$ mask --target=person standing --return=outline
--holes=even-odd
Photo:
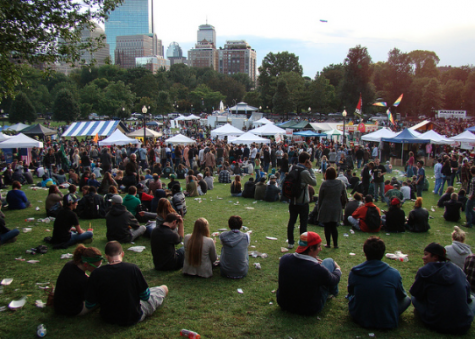
[[[450,181],[448,184],[448,186],[453,186],[457,172],[458,172],[459,166],[457,159],[455,155],[452,155],[452,157],[450,163],[451,172]]]
[[[374,190],[375,188],[374,201],[378,203],[378,190],[382,202],[385,202],[384,191],[384,174],[386,173],[386,169],[385,166],[381,165],[379,160],[377,157],[374,161],[374,167],[373,171],[374,177]]]
[[[437,162],[434,167],[435,183],[434,191],[432,192],[437,195],[442,184],[442,181],[444,176],[442,173],[442,159],[438,157]]]
[[[306,152],[302,152],[299,156],[299,163],[294,166],[298,173],[299,178],[297,183],[300,185],[299,196],[290,199],[289,208],[290,218],[287,226],[288,246],[290,249],[294,247],[294,227],[298,217],[300,217],[300,234],[301,234],[307,231],[307,226],[309,210],[309,204],[310,198],[309,196],[308,185],[316,187],[317,184],[315,176],[312,170],[312,164],[310,161],[310,155]]]
[[[364,166],[362,173],[363,194],[363,196],[369,195],[368,194],[369,188],[372,176],[372,171],[374,168],[374,164],[375,163],[371,162]]]
[[[417,197],[422,197],[422,192],[424,184],[425,178],[425,170],[423,167],[423,163],[422,161],[418,161],[417,164],[417,178],[416,183],[417,193]]]

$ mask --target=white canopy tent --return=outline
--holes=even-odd
[[[134,144],[140,144],[140,141],[136,139],[132,138],[130,138],[125,135],[119,130],[117,129],[116,131],[112,133],[109,137],[103,140],[99,141],[99,146],[123,145]]]
[[[192,114],[188,116],[181,115],[173,120],[178,121],[185,121],[194,120],[198,120],[201,118],[197,116],[196,116]]]
[[[6,135],[0,132],[0,142],[7,140],[8,139],[12,137],[8,135]]]
[[[333,130],[327,131],[322,132],[322,133],[327,135],[327,137],[330,136],[339,136],[343,134],[343,133],[336,129],[331,129]]]
[[[2,142],[0,142],[0,148],[32,148],[34,147],[43,148],[43,143],[34,139],[31,138],[21,133],[19,133],[19,134],[8,139]]]
[[[273,124],[265,124],[265,125],[249,131],[250,132],[256,135],[272,135],[283,134],[281,135],[287,134],[285,130]]]
[[[273,122],[265,118],[262,118],[258,120],[253,122],[253,126],[259,126],[267,124],[273,124]]]
[[[189,138],[181,134],[177,134],[177,135],[165,140],[166,145],[167,144],[171,143],[172,144],[190,144],[195,143],[195,140]]]
[[[228,123],[216,129],[211,131],[211,137],[222,136],[236,135],[239,136],[243,134],[244,134],[244,132],[233,126]]]
[[[373,142],[381,142],[381,138],[392,138],[396,136],[398,134],[385,127],[379,130],[365,135],[360,138],[364,141]]]
[[[162,135],[162,133],[151,130],[147,128],[146,129],[146,137],[148,138],[152,138],[161,137]],[[142,137],[144,136],[144,132],[143,128],[139,129],[127,134],[127,136],[132,137]]]
[[[475,135],[471,132],[467,130],[458,135],[450,138],[453,141],[459,142],[463,142],[474,143],[475,141]]]
[[[326,131],[331,130],[334,128],[328,123],[310,123],[310,124],[315,131]]]
[[[422,139],[429,139],[431,144],[453,144],[456,142],[454,141],[449,139],[444,136],[443,136],[432,130],[430,130],[424,133],[419,136]]]
[[[25,129],[26,128],[31,126],[26,124],[21,123],[17,123],[17,124],[12,125],[5,129],[5,131],[10,131],[19,132]]]
[[[228,142],[235,144],[246,144],[248,145],[254,143],[262,143],[269,144],[271,140],[264,138],[260,137],[250,132],[248,132]]]

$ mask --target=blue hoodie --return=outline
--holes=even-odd
[[[400,273],[395,269],[380,260],[371,260],[363,263],[352,268],[348,278],[349,308],[350,313],[357,323],[364,327],[389,329],[397,327],[399,318],[398,306],[398,302],[407,296],[402,284],[402,279]]]

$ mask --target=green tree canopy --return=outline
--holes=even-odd
[[[190,92],[189,96],[194,107],[195,111],[197,111],[200,109],[209,113],[211,113],[213,109],[218,109],[220,101],[225,100],[225,96],[220,93],[221,92],[213,91],[207,86],[203,84],[197,86],[195,90]]]
[[[65,121],[69,123],[77,120],[80,114],[80,109],[78,104],[69,90],[63,87],[57,94],[53,106],[53,120],[58,121]]]
[[[111,116],[117,116],[123,118],[125,118],[129,116],[131,112],[130,112],[134,107],[134,103],[136,98],[134,93],[130,90],[129,86],[124,84],[121,80],[117,82],[110,82],[105,90],[105,94],[100,102],[100,106],[101,114]]]
[[[20,123],[20,122],[24,123],[25,121],[31,124],[36,120],[37,116],[35,109],[28,97],[25,93],[21,92],[15,97],[15,99],[12,104],[9,114],[9,119],[8,117],[10,123]]]
[[[442,89],[438,80],[434,78],[431,78],[428,84],[424,87],[423,94],[420,107],[421,112],[425,114],[431,114],[435,110],[442,108],[443,104],[443,98]]]
[[[290,98],[290,93],[285,80],[280,78],[277,83],[277,89],[273,97],[273,112],[284,115],[289,113],[292,109],[292,102]]]
[[[156,110],[158,114],[166,114],[172,111],[172,105],[170,99],[169,93],[165,91],[161,91],[158,93],[157,102],[157,106]]]

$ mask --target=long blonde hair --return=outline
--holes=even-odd
[[[461,229],[457,226],[454,226],[454,230],[455,229],[452,233],[452,240],[457,241],[463,243],[464,243],[466,237],[466,233]]]
[[[195,221],[193,232],[187,244],[186,249],[186,258],[189,264],[194,267],[199,267],[201,264],[202,251],[203,243],[203,237],[210,237],[209,225],[208,221],[204,218],[200,218]]]

